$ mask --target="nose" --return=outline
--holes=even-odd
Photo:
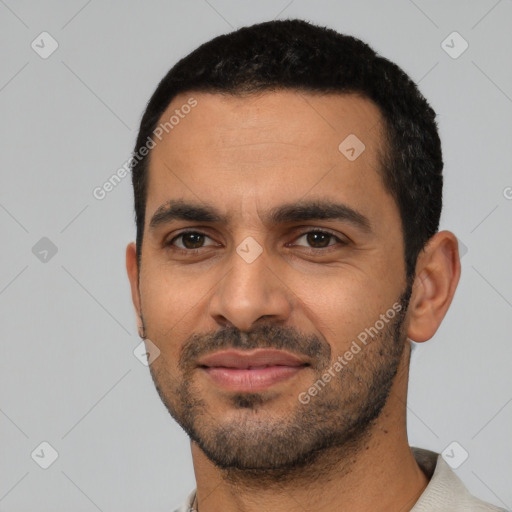
[[[230,269],[214,289],[210,302],[210,315],[223,327],[234,326],[243,331],[250,331],[262,318],[269,322],[285,323],[290,314],[292,307],[293,292],[284,283],[283,275],[279,275],[277,268],[273,269],[265,251],[250,263],[243,258],[234,250],[230,262]]]

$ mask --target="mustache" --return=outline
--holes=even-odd
[[[203,334],[194,334],[185,341],[181,348],[178,364],[181,370],[185,372],[195,367],[196,361],[203,356],[220,350],[231,349],[249,350],[259,348],[270,348],[288,351],[295,354],[306,356],[313,361],[312,366],[317,366],[323,368],[328,366],[331,358],[331,348],[329,343],[315,335],[308,335],[293,328],[277,325],[261,325],[248,332],[244,332],[234,326],[225,328],[213,333]]]

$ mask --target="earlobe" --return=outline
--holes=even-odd
[[[460,264],[457,239],[450,231],[442,231],[433,236],[418,257],[416,268],[416,276],[413,286],[413,290],[409,306],[409,320],[408,337],[414,341],[421,342],[429,340],[435,333],[439,327],[452,301],[460,276]]]
[[[128,278],[130,283],[132,300],[136,312],[139,335],[140,337],[143,329],[143,325],[141,315],[140,295],[139,284],[139,271],[136,250],[136,244],[133,242],[126,247],[126,266]]]

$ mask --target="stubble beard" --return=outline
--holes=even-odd
[[[403,306],[393,319],[370,341],[305,405],[297,398],[302,389],[298,389],[296,404],[286,416],[270,414],[264,406],[275,397],[270,391],[230,394],[230,411],[237,411],[226,419],[216,416],[194,385],[195,367],[187,363],[203,353],[226,348],[246,348],[269,347],[287,349],[293,352],[307,354],[318,363],[310,368],[315,372],[311,383],[317,382],[333,364],[330,347],[325,341],[277,326],[263,326],[246,335],[234,328],[229,328],[207,336],[193,335],[184,343],[179,365],[181,372],[178,378],[167,373],[168,366],[163,360],[150,366],[151,375],[159,396],[171,415],[211,461],[233,482],[250,482],[258,488],[277,482],[281,484],[303,478],[311,484],[312,478],[325,478],[333,465],[349,467],[349,461],[354,459],[370,437],[372,429],[386,403],[404,352],[407,340],[403,326],[412,289],[408,286],[397,302]]]

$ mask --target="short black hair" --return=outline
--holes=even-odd
[[[131,165],[135,204],[137,258],[139,265],[144,231],[149,153],[142,158],[138,152],[157,127],[161,117],[175,96],[185,92],[205,92],[243,96],[247,94],[285,89],[313,93],[355,93],[374,102],[379,107],[384,123],[386,148],[381,157],[381,174],[384,185],[396,202],[401,217],[405,251],[406,275],[409,281],[414,277],[417,257],[429,239],[437,232],[442,208],[442,152],[434,112],[415,84],[400,67],[375,52],[369,45],[354,37],[341,34],[332,29],[296,19],[265,22],[242,28],[208,41],[176,63],[161,81],[152,96],[143,115]]]

